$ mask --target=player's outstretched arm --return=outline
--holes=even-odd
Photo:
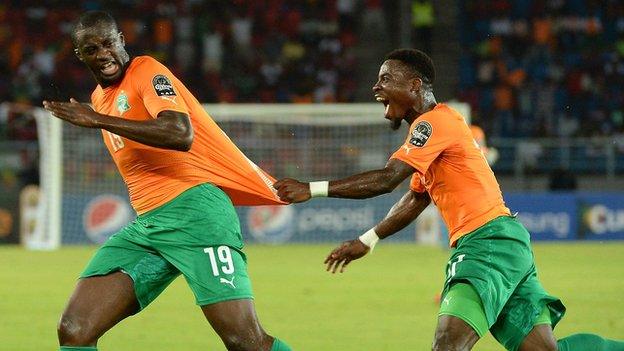
[[[415,172],[414,168],[408,164],[397,159],[390,159],[383,169],[375,170],[362,173],[338,180],[306,183],[293,179],[287,178],[277,181],[274,185],[281,200],[292,203],[303,202],[308,200],[312,197],[327,197],[361,199],[368,198],[391,192],[404,180]]]
[[[188,151],[191,147],[193,139],[193,129],[188,115],[180,112],[167,110],[160,112],[156,119],[142,121],[130,120],[102,114],[95,112],[89,105],[80,103],[73,98],[68,102],[43,101],[43,106],[54,116],[81,127],[105,129],[114,134],[154,147],[184,151]]]
[[[373,249],[378,240],[388,237],[394,234],[404,228],[410,223],[417,218],[420,213],[428,206],[431,200],[427,192],[419,193],[410,189],[390,210],[384,219],[373,228],[361,236],[357,239],[346,241],[332,251],[326,258],[324,262],[327,266],[326,270],[335,273],[339,268],[341,274],[350,262],[363,256]]]
[[[400,200],[393,205],[383,220],[378,223],[374,228],[375,232],[379,239],[383,239],[392,235],[401,230],[415,220],[430,203],[431,201],[429,194],[426,192],[419,193],[409,189]]]

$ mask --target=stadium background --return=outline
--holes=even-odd
[[[131,54],[150,54],[165,63],[190,89],[250,158],[276,177],[293,176],[309,180],[336,178],[381,165],[405,136],[393,132],[368,117],[345,125],[331,114],[345,105],[372,101],[371,88],[384,54],[396,47],[417,47],[431,54],[438,71],[435,93],[439,101],[457,101],[469,105],[472,122],[485,129],[489,146],[497,148],[500,157],[493,167],[510,207],[518,212],[536,240],[576,242],[561,246],[537,246],[547,257],[562,257],[574,269],[601,280],[596,286],[610,308],[621,311],[623,306],[613,293],[624,288],[622,280],[609,280],[622,275],[622,244],[615,241],[624,239],[624,6],[620,1],[410,1],[342,0],[330,1],[6,1],[0,7],[0,243],[12,244],[20,242],[20,232],[33,229],[19,218],[33,216],[29,196],[19,197],[49,175],[41,168],[39,156],[49,145],[38,142],[37,116],[42,99],[77,99],[87,102],[94,80],[73,54],[68,36],[71,20],[84,10],[105,9],[117,18]],[[126,202],[123,187],[96,134],[63,126],[63,151],[61,227],[63,245],[99,243],[133,215]],[[373,226],[402,191],[393,195],[365,202],[326,200],[276,209],[240,209],[247,243],[337,243]],[[31,276],[31,265],[50,258],[46,254],[5,246],[0,254],[2,284]],[[396,247],[382,258],[399,259],[406,252],[441,259],[427,289],[435,291],[441,276],[444,253],[439,249]],[[75,261],[69,283],[89,255],[63,246],[56,259]],[[15,307],[4,301],[0,307],[10,318],[0,325],[0,335],[20,335],[11,324]],[[615,315],[604,322],[614,337],[624,338],[622,317]],[[263,249],[285,255],[288,247],[250,246],[250,252],[273,262]],[[550,261],[546,276],[570,276],[558,261]],[[407,242],[417,240],[418,232],[413,225],[392,240]],[[266,121],[245,120],[247,114],[261,108],[274,116]],[[381,114],[381,107],[354,104],[372,116]],[[59,293],[53,317],[61,308],[70,286]],[[312,253],[326,252],[332,246],[309,246]],[[303,250],[300,256],[318,261],[323,257]],[[563,291],[583,284],[569,277]],[[0,295],[18,304],[9,290],[1,290]],[[577,298],[583,302],[596,294],[586,291]],[[359,275],[371,267],[362,263]],[[256,103],[263,107],[232,105]],[[261,289],[267,282],[254,279]],[[9,272],[14,265],[24,271]],[[298,108],[309,112],[287,113]],[[572,327],[584,324],[582,317]]]

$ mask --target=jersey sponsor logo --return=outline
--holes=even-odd
[[[411,137],[409,143],[417,147],[423,147],[429,139],[432,133],[432,127],[430,123],[426,121],[420,121],[414,128],[411,133]]]
[[[117,106],[117,109],[120,115],[121,116],[124,112],[128,111],[131,107],[129,104],[127,94],[123,91],[121,91],[121,92],[117,98],[116,102]]]
[[[173,88],[173,85],[169,79],[166,76],[158,74],[152,79],[152,83],[155,90],[157,96],[163,97],[177,96]]]
[[[126,201],[119,196],[106,194],[98,196],[92,199],[87,205],[83,213],[83,226],[88,238],[95,243],[102,243],[128,223],[132,218],[132,211]]]
[[[169,96],[161,96],[161,100],[162,99],[172,102],[173,104],[177,105],[177,102],[175,100],[177,96],[167,97]]]

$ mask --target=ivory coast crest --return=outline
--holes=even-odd
[[[116,102],[117,106],[117,109],[120,115],[129,110],[131,107],[129,104],[127,94],[123,91],[121,91],[121,92],[117,98]]]

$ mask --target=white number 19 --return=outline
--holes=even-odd
[[[204,249],[204,252],[208,254],[211,263],[212,271],[214,276],[220,276],[220,271],[226,274],[232,274],[234,271],[234,266],[230,249],[228,246],[219,246],[216,250],[216,256],[214,247],[209,247]],[[217,260],[217,258],[220,264],[222,265],[218,265]]]
[[[105,132],[108,136],[112,147],[114,152],[115,152],[121,149],[125,146],[123,139],[119,136],[115,134],[108,131]]]

